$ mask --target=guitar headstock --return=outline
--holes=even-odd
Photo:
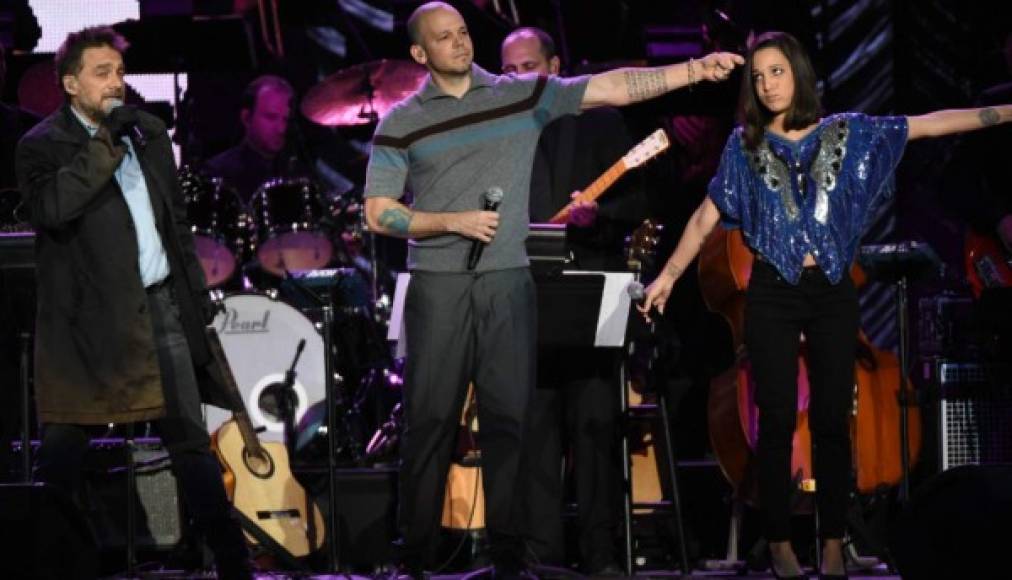
[[[650,219],[646,219],[627,239],[625,249],[627,265],[631,271],[640,272],[651,267],[654,261],[656,248],[660,241],[660,236],[663,226]]]
[[[634,147],[622,158],[627,168],[632,168],[640,166],[669,148],[670,142],[664,130],[658,129]]]

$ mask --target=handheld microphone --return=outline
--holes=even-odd
[[[146,147],[146,139],[136,123],[132,123],[125,128],[127,136],[129,137],[136,149],[141,150]],[[109,99],[106,109],[106,114],[110,114],[114,110],[119,107],[124,106],[124,102],[122,99]]]
[[[493,186],[484,192],[483,197],[484,201],[483,206],[483,211],[497,211],[504,194],[503,190],[497,186]],[[477,239],[473,239],[468,257],[467,264],[467,270],[472,271],[476,268],[484,248],[486,244]]]
[[[641,304],[645,300],[646,294],[644,285],[638,281],[631,281],[625,290],[633,303]]]

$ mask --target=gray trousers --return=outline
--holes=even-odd
[[[519,500],[522,442],[528,404],[535,380],[536,342],[536,299],[534,282],[527,267],[476,274],[414,272],[407,293],[404,313],[407,347],[404,401],[406,425],[403,437],[400,488],[399,525],[403,543],[402,562],[411,566],[423,566],[430,560],[439,529],[446,479],[469,381],[474,381],[478,406],[479,436],[486,507],[486,523],[493,561],[503,565],[520,556]]]

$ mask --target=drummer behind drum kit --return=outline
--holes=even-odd
[[[381,312],[370,312],[368,286],[361,276],[362,266],[326,270],[333,262],[356,253],[347,247],[350,232],[362,231],[361,213],[348,210],[359,205],[341,197],[329,198],[311,178],[280,177],[261,184],[247,204],[229,184],[184,165],[179,174],[196,251],[209,287],[224,295],[224,310],[213,320],[254,428],[264,428],[260,436],[264,441],[281,441],[284,436],[283,418],[276,412],[282,386],[300,340],[307,344],[296,366],[292,389],[296,396],[295,422],[300,423],[299,448],[319,449],[311,440],[326,437],[320,417],[327,389],[324,333],[329,331],[333,344],[339,345],[333,368],[348,376],[336,376],[336,383],[347,380],[335,397],[343,428],[326,445],[336,454],[352,448],[351,461],[379,460],[374,454],[364,455],[369,434],[362,417],[348,419],[359,412],[369,390],[377,391],[375,426],[388,431],[400,420],[388,393],[399,390],[400,378],[391,368],[376,369],[376,359],[389,366],[389,352],[375,358],[361,355],[368,335],[385,335],[363,327],[383,323]],[[383,60],[354,66],[327,77],[308,91],[300,106],[304,116],[317,124],[334,127],[372,123],[419,86],[427,71],[411,62]],[[319,322],[319,307],[325,301],[337,306],[338,318],[329,330]],[[206,425],[212,432],[230,417],[228,413],[211,406],[206,407]],[[317,299],[311,282],[327,273],[337,281],[330,283],[325,300]],[[372,304],[385,304],[375,277],[378,270],[375,253],[371,251]],[[348,366],[368,367],[373,370],[352,369]],[[348,428],[355,422],[365,429]],[[294,285],[294,295],[284,293]]]
[[[348,359],[354,355],[346,345],[363,342],[366,336],[340,336],[346,329],[379,322],[371,318],[367,286],[359,271],[351,267],[325,269],[335,257],[333,241],[342,239],[327,222],[331,211],[313,180],[305,178],[279,178],[267,181],[256,191],[249,205],[244,204],[236,192],[216,178],[209,178],[185,166],[179,173],[196,252],[210,288],[222,298],[223,310],[214,321],[227,359],[234,374],[254,428],[263,428],[263,441],[284,441],[284,422],[278,410],[285,376],[300,341],[306,341],[305,351],[297,362],[292,389],[296,397],[295,422],[299,422],[310,409],[324,404],[326,397],[324,333],[329,331],[335,345],[335,359]],[[343,414],[355,414],[358,410],[342,402],[361,398],[355,369],[335,375],[340,388],[336,398]],[[216,430],[231,414],[208,405],[204,415],[209,432]],[[339,318],[326,330],[319,321],[321,306],[332,303]],[[327,279],[325,298],[299,279]],[[364,449],[364,441],[351,445],[335,441],[335,448]],[[335,363],[334,370],[343,371],[349,366]],[[362,454],[356,453],[348,459],[358,463]],[[360,440],[369,434],[353,433]],[[347,318],[362,319],[350,325]]]

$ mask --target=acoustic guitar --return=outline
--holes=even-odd
[[[212,448],[223,467],[226,490],[235,508],[244,518],[243,527],[251,543],[264,545],[264,537],[288,553],[280,556],[302,557],[321,547],[324,539],[324,524],[321,512],[292,474],[286,448],[281,442],[260,442],[253,427],[214,326],[206,326],[206,332],[210,350],[219,368],[229,396],[233,418],[220,426],[212,436]]]

